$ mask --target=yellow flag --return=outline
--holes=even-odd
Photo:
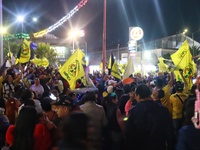
[[[114,59],[113,53],[112,52],[109,58],[108,65],[108,67],[106,68],[111,69],[113,65],[115,60]]]
[[[183,75],[185,78],[187,82],[188,86],[188,88],[191,88],[192,86],[192,78],[195,72],[195,64],[192,60],[192,56],[190,52],[189,46],[187,40],[185,40],[181,47],[176,52],[171,55],[172,60],[173,62],[176,66],[177,67],[183,70]],[[179,71],[174,71],[174,72],[176,76],[177,81],[178,81],[182,80],[178,72]]]
[[[112,76],[121,80],[121,78],[118,65],[117,64],[115,60],[114,62],[111,70],[111,74]]]
[[[33,34],[35,38],[37,38],[41,37],[46,34],[47,34],[47,29],[44,29],[44,30],[34,33]]]
[[[169,67],[164,63],[164,59],[161,57],[158,58],[159,62],[158,64],[159,70],[159,72],[167,72],[169,70],[167,68]]]
[[[130,75],[134,73],[134,67],[132,58],[131,57],[128,61],[126,68],[124,73],[123,78],[124,79],[128,78]]]
[[[103,64],[101,60],[99,67],[101,72],[103,71]]]
[[[78,49],[79,50],[76,50],[73,54],[64,64],[59,70],[60,73],[63,78],[67,80],[70,85],[70,89],[75,89],[76,85],[76,80],[81,78],[85,74],[84,69],[82,65],[82,60],[85,55],[82,51]]]
[[[19,53],[18,52],[19,63],[25,63],[29,61],[30,60],[31,52],[30,46],[30,42],[25,39],[24,40],[21,46]]]
[[[48,62],[47,58],[43,57],[42,59],[35,58],[32,60],[31,61],[38,66],[46,67],[49,66],[49,60]]]

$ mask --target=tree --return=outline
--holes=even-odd
[[[56,61],[57,60],[56,57],[57,55],[55,51],[53,50],[55,49],[50,48],[50,44],[46,43],[48,44],[42,43],[38,43],[37,45],[37,49],[35,50],[35,54],[38,59],[40,59],[44,57],[46,57],[48,60],[50,64]]]
[[[4,41],[4,49],[3,47],[4,56],[8,56],[7,55],[10,50],[16,58],[18,52],[20,48],[20,44],[16,43],[17,42]]]
[[[38,43],[37,45],[37,49],[35,50],[35,54],[37,58],[41,59],[42,58],[47,56],[45,55],[49,52],[50,48],[50,45],[48,44],[42,43]]]
[[[50,48],[49,52],[46,54],[46,58],[47,58],[50,64],[52,64],[52,63],[57,61],[57,57],[56,59],[57,54],[54,49]]]

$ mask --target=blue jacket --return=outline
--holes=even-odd
[[[196,129],[192,123],[191,125],[187,125],[182,127],[179,131],[178,139],[176,147],[176,150],[200,150],[200,130]]]

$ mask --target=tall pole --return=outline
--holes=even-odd
[[[102,61],[103,66],[103,70],[105,73],[106,65],[106,0],[104,0],[104,6],[103,10],[104,8],[103,15],[103,44],[102,49],[103,47],[102,54],[102,59],[103,63]]]
[[[73,48],[72,55],[74,52],[74,44],[75,46],[74,42],[75,44],[74,38],[73,36]]]
[[[194,51],[194,33],[192,33],[193,46],[193,58],[195,56]]]
[[[0,58],[1,60],[0,61],[2,67],[3,64],[3,33],[0,33]],[[2,0],[0,0],[0,27],[1,31],[3,26],[2,25]]]
[[[86,57],[87,55],[87,42],[85,40],[85,47]]]
[[[118,65],[120,63],[120,59],[119,50],[120,44],[118,44]]]

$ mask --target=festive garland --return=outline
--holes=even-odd
[[[84,6],[85,6],[88,1],[89,0],[81,0],[81,2],[72,9],[67,15],[63,17],[57,22],[51,26],[45,29],[40,31],[33,34],[35,38],[40,37],[41,37],[46,34],[51,32],[60,26],[65,22],[67,21],[77,12]]]

